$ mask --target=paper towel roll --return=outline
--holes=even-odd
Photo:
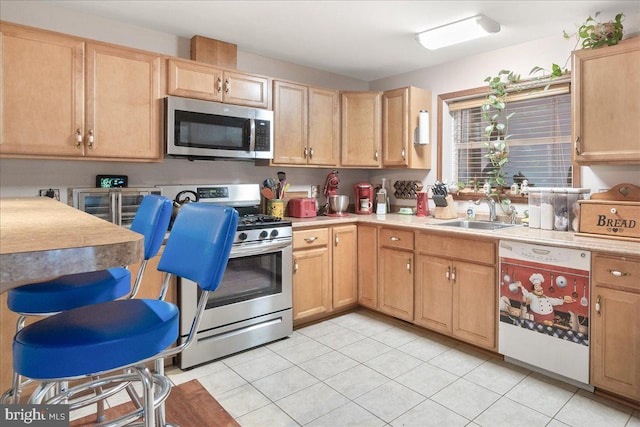
[[[418,136],[418,144],[423,145],[429,144],[429,113],[425,110],[421,110],[419,114],[419,120],[418,129],[419,127]]]

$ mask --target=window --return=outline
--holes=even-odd
[[[571,187],[573,183],[571,141],[571,99],[568,83],[560,83],[546,89],[536,88],[510,93],[507,98],[506,115],[513,113],[508,123],[509,144],[509,160],[505,167],[508,185],[527,179],[530,185],[540,187]],[[486,150],[483,144],[486,140],[485,132],[488,122],[482,118],[481,106],[485,96],[479,96],[471,99],[457,100],[449,103],[449,108],[453,121],[452,138],[453,142],[452,165],[453,177],[459,182],[470,184],[476,179],[480,186],[485,182],[490,162],[484,157]]]

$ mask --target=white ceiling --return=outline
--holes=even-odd
[[[93,0],[43,0],[48,3],[94,15],[188,38],[199,35],[236,44],[241,51],[258,54],[366,81],[370,81],[443,63],[467,56],[555,35],[561,43],[563,29],[573,33],[587,16],[600,12],[602,20],[612,19],[619,11],[630,17],[640,14],[640,1],[508,1],[267,1],[252,1],[126,0],[97,1]],[[429,51],[417,45],[415,33],[480,13],[484,14],[501,24],[503,30],[497,35],[435,51]]]

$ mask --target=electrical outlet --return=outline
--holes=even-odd
[[[59,201],[60,199],[60,190],[58,189],[54,189],[51,188],[47,189],[40,189],[39,192],[39,196],[44,196],[52,198],[54,198]]]
[[[311,186],[310,197],[315,198],[317,198],[319,195],[319,190],[320,186],[318,185],[313,185]]]

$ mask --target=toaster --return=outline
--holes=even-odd
[[[288,201],[288,215],[292,217],[301,218],[316,217],[316,198],[294,198]]]

